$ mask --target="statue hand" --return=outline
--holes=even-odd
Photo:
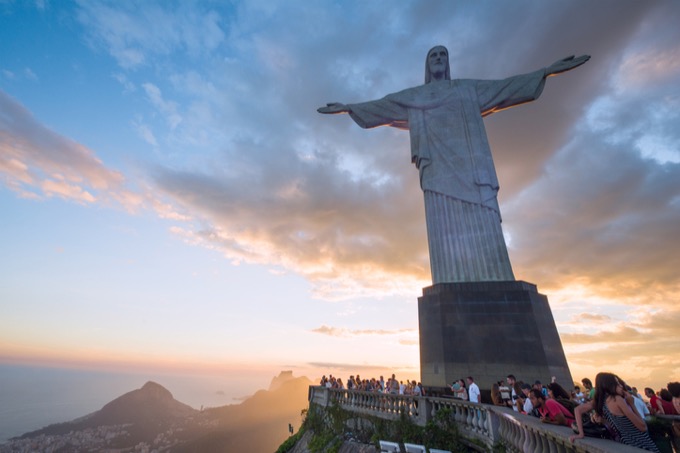
[[[350,113],[349,107],[341,103],[328,103],[327,105],[316,110],[320,113],[325,114]]]
[[[547,69],[547,76],[556,75],[568,71],[577,67],[585,63],[590,59],[590,55],[583,55],[578,57],[574,57],[573,55],[557,61],[551,65]]]

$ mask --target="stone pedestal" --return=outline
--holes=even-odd
[[[442,387],[449,385],[456,379],[472,376],[481,389],[490,389],[493,382],[503,379],[509,374],[514,374],[518,379],[532,384],[537,378],[544,384],[549,383],[552,376],[568,391],[572,388],[573,383],[552,314],[546,296],[538,293],[535,285],[521,281],[441,283],[423,289],[423,296],[418,299],[420,342],[421,381],[425,386]]]

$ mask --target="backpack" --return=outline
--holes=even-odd
[[[575,408],[579,404],[569,399],[563,398],[556,398],[555,401],[569,411],[572,416],[572,418],[575,418]]]

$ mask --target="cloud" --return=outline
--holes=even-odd
[[[137,131],[138,135],[146,142],[154,147],[158,146],[158,142],[149,126],[143,123],[138,121],[133,121],[133,125]]]
[[[602,314],[582,313],[573,317],[574,321],[579,322],[594,323],[607,322],[613,320],[610,316]]]
[[[586,344],[590,345],[598,343],[602,343],[608,345],[612,343],[633,343],[640,342],[647,335],[632,327],[621,326],[612,331],[605,331],[595,334],[572,334],[566,333],[561,335],[563,342],[567,344]]]
[[[47,196],[61,196],[62,198],[69,199],[76,201],[91,203],[96,201],[93,195],[79,186],[67,183],[62,180],[45,180],[40,185],[40,187]],[[62,179],[60,176],[58,179]]]
[[[144,83],[142,86],[149,100],[165,118],[171,130],[174,130],[182,121],[182,117],[178,112],[177,103],[163,99],[161,91],[158,87],[150,83]]]
[[[123,87],[123,93],[131,93],[135,91],[136,87],[134,83],[129,80],[125,74],[119,72],[112,75],[112,77],[120,83]]]
[[[333,370],[349,372],[364,371],[371,371],[382,370],[385,372],[392,370],[392,368],[386,367],[382,367],[373,365],[359,364],[344,363],[322,362],[309,362],[308,365],[316,368],[329,369]]]
[[[625,380],[638,382],[642,385],[659,387],[674,379],[680,372],[680,363],[677,359],[677,339],[680,332],[680,311],[675,307],[671,309],[657,309],[648,307],[641,307],[633,313],[634,317],[624,322],[612,323],[609,319],[598,326],[591,323],[584,326],[589,333],[561,333],[561,338],[572,370],[576,369],[592,376],[599,371],[611,371],[621,375]],[[607,369],[603,369],[603,364],[607,364]]]
[[[313,332],[336,337],[374,336],[397,335],[408,333],[416,332],[412,329],[398,329],[394,330],[378,329],[352,329],[340,328],[323,325],[310,331]]]
[[[629,97],[612,106],[607,115],[618,115],[608,124],[616,124],[611,128],[595,124],[593,119],[573,128],[574,138],[548,161],[542,175],[523,190],[505,210],[514,249],[524,251],[514,255],[516,264],[531,281],[541,281],[550,286],[569,281],[583,281],[588,286],[604,293],[614,293],[633,301],[643,294],[642,290],[665,291],[670,296],[680,283],[673,269],[680,265],[680,243],[676,239],[676,227],[680,221],[680,188],[676,182],[680,176],[680,165],[648,158],[636,146],[636,137],[652,134],[655,129],[667,128],[680,117],[674,114],[657,122],[652,116],[644,115],[634,118],[629,111],[644,111],[654,100],[643,101]],[[680,132],[672,132],[673,140],[680,140]],[[618,138],[622,130],[630,137]]]
[[[229,161],[213,168],[210,175],[158,169],[154,181],[166,196],[173,199],[184,209],[198,213],[207,223],[199,230],[189,233],[192,242],[216,248],[231,260],[262,263],[278,264],[306,276],[316,283],[318,294],[342,296],[374,290],[382,292],[402,293],[408,288],[421,286],[426,277],[427,257],[424,248],[424,223],[418,186],[405,188],[403,182],[393,177],[377,185],[372,174],[353,174],[339,167],[339,158],[326,151],[324,142],[311,138],[289,147],[273,149],[275,138],[268,138],[257,142],[247,141],[239,143],[241,151],[230,156]],[[421,233],[420,241],[412,240],[412,232]]]
[[[5,93],[0,90],[0,172],[7,186],[23,196],[31,198],[43,196],[49,197],[55,196],[79,202],[93,203],[100,194],[104,195],[110,191],[122,190],[124,176],[119,172],[107,169],[91,150],[50,130],[38,122],[26,109]]]
[[[77,17],[81,24],[85,26],[92,45],[105,48],[123,69],[132,69],[148,64],[150,59],[165,57],[175,52],[181,52],[190,57],[196,57],[212,51],[222,43],[226,36],[220,22],[220,17],[217,13],[198,4],[182,4],[173,9],[165,8],[163,3],[147,2],[140,4],[120,4],[112,5],[80,1]]]

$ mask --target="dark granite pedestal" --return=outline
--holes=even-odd
[[[546,385],[554,375],[560,384],[569,391],[573,383],[552,314],[546,296],[538,293],[535,285],[521,281],[441,283],[423,289],[423,296],[418,299],[420,342],[421,383],[427,387],[445,387],[457,379],[472,375],[481,389],[490,389],[493,382],[503,379],[509,374],[514,374],[518,379],[532,384],[537,378]]]

